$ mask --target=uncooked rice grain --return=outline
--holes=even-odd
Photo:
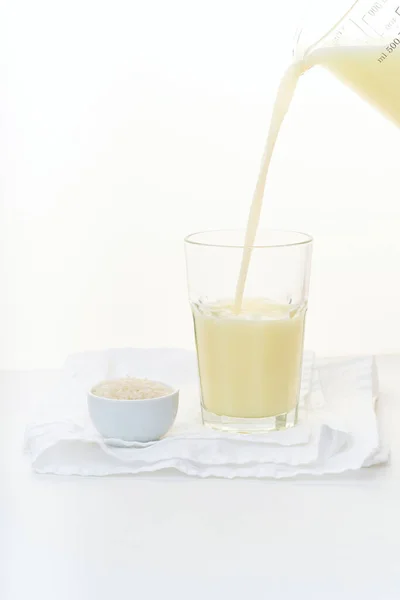
[[[111,399],[124,400],[135,400],[150,399],[164,396],[171,393],[171,389],[164,384],[146,379],[142,379],[131,377],[125,377],[125,378],[103,381],[93,387],[91,391],[94,395]]]

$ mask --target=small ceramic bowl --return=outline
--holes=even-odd
[[[88,395],[88,408],[91,419],[98,432],[106,439],[121,440],[127,442],[148,442],[157,440],[167,433],[174,423],[178,409],[179,397],[179,390],[175,389],[168,385],[164,384],[171,392],[161,397],[140,400],[112,399],[95,395],[90,391]]]

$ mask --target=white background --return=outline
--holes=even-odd
[[[200,3],[184,0],[109,1],[75,0],[68,2],[16,0],[3,5],[0,21],[0,172],[1,194],[0,259],[0,368],[58,367],[72,351],[118,346],[191,346],[191,322],[186,295],[182,238],[188,233],[202,228],[243,227],[257,174],[278,76],[290,58],[292,36],[301,19],[302,2],[204,0]],[[262,224],[306,231],[316,237],[307,344],[322,354],[395,351],[400,348],[400,302],[399,267],[400,258],[399,131],[329,75],[319,70],[304,76],[274,157]]]

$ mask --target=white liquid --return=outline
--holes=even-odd
[[[269,167],[280,129],[293,97],[299,77],[313,65],[321,65],[330,71],[397,124],[400,125],[400,47],[382,59],[383,47],[358,47],[326,48],[314,51],[305,62],[294,64],[285,73],[278,90],[260,171],[249,214],[242,260],[235,298],[209,306],[193,306],[203,405],[211,413],[232,417],[253,418],[268,417],[287,413],[295,408],[299,390],[306,306],[298,307],[279,305],[267,300],[244,298],[245,285],[251,258],[251,249],[254,244],[258,228]]]
[[[351,46],[347,47],[333,47],[316,50],[308,56],[306,61],[291,65],[284,75],[280,84],[275,102],[268,135],[259,175],[249,214],[241,266],[237,284],[234,306],[235,313],[240,314],[251,256],[251,249],[254,244],[259,224],[268,172],[275,145],[285,116],[289,108],[300,76],[312,66],[320,65],[326,68],[379,110],[383,114],[400,126],[400,46],[390,53],[382,46]]]
[[[264,153],[262,158],[260,171],[253,197],[250,209],[247,226],[241,265],[236,291],[234,306],[234,313],[239,314],[242,304],[247,275],[250,263],[252,248],[254,244],[259,224],[263,202],[265,187],[270,164],[275,146],[283,121],[291,103],[297,84],[299,78],[305,70],[303,63],[297,63],[290,66],[282,78],[274,105],[271,121]]]
[[[232,303],[221,303],[205,306],[193,306],[193,310],[203,406],[208,411],[216,415],[243,418],[263,418],[286,414],[295,409],[299,393],[306,307],[274,304],[262,299],[245,299],[239,316],[234,314]]]

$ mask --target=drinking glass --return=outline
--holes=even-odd
[[[304,233],[285,231],[259,231],[255,245],[251,249],[251,258],[246,280],[244,296],[240,308],[235,304],[235,295],[243,252],[244,231],[234,230],[196,232],[185,239],[185,247],[189,295],[193,316],[200,384],[202,417],[204,424],[217,429],[248,433],[288,428],[296,424],[301,377],[305,320],[307,308],[312,248],[312,238]]]

